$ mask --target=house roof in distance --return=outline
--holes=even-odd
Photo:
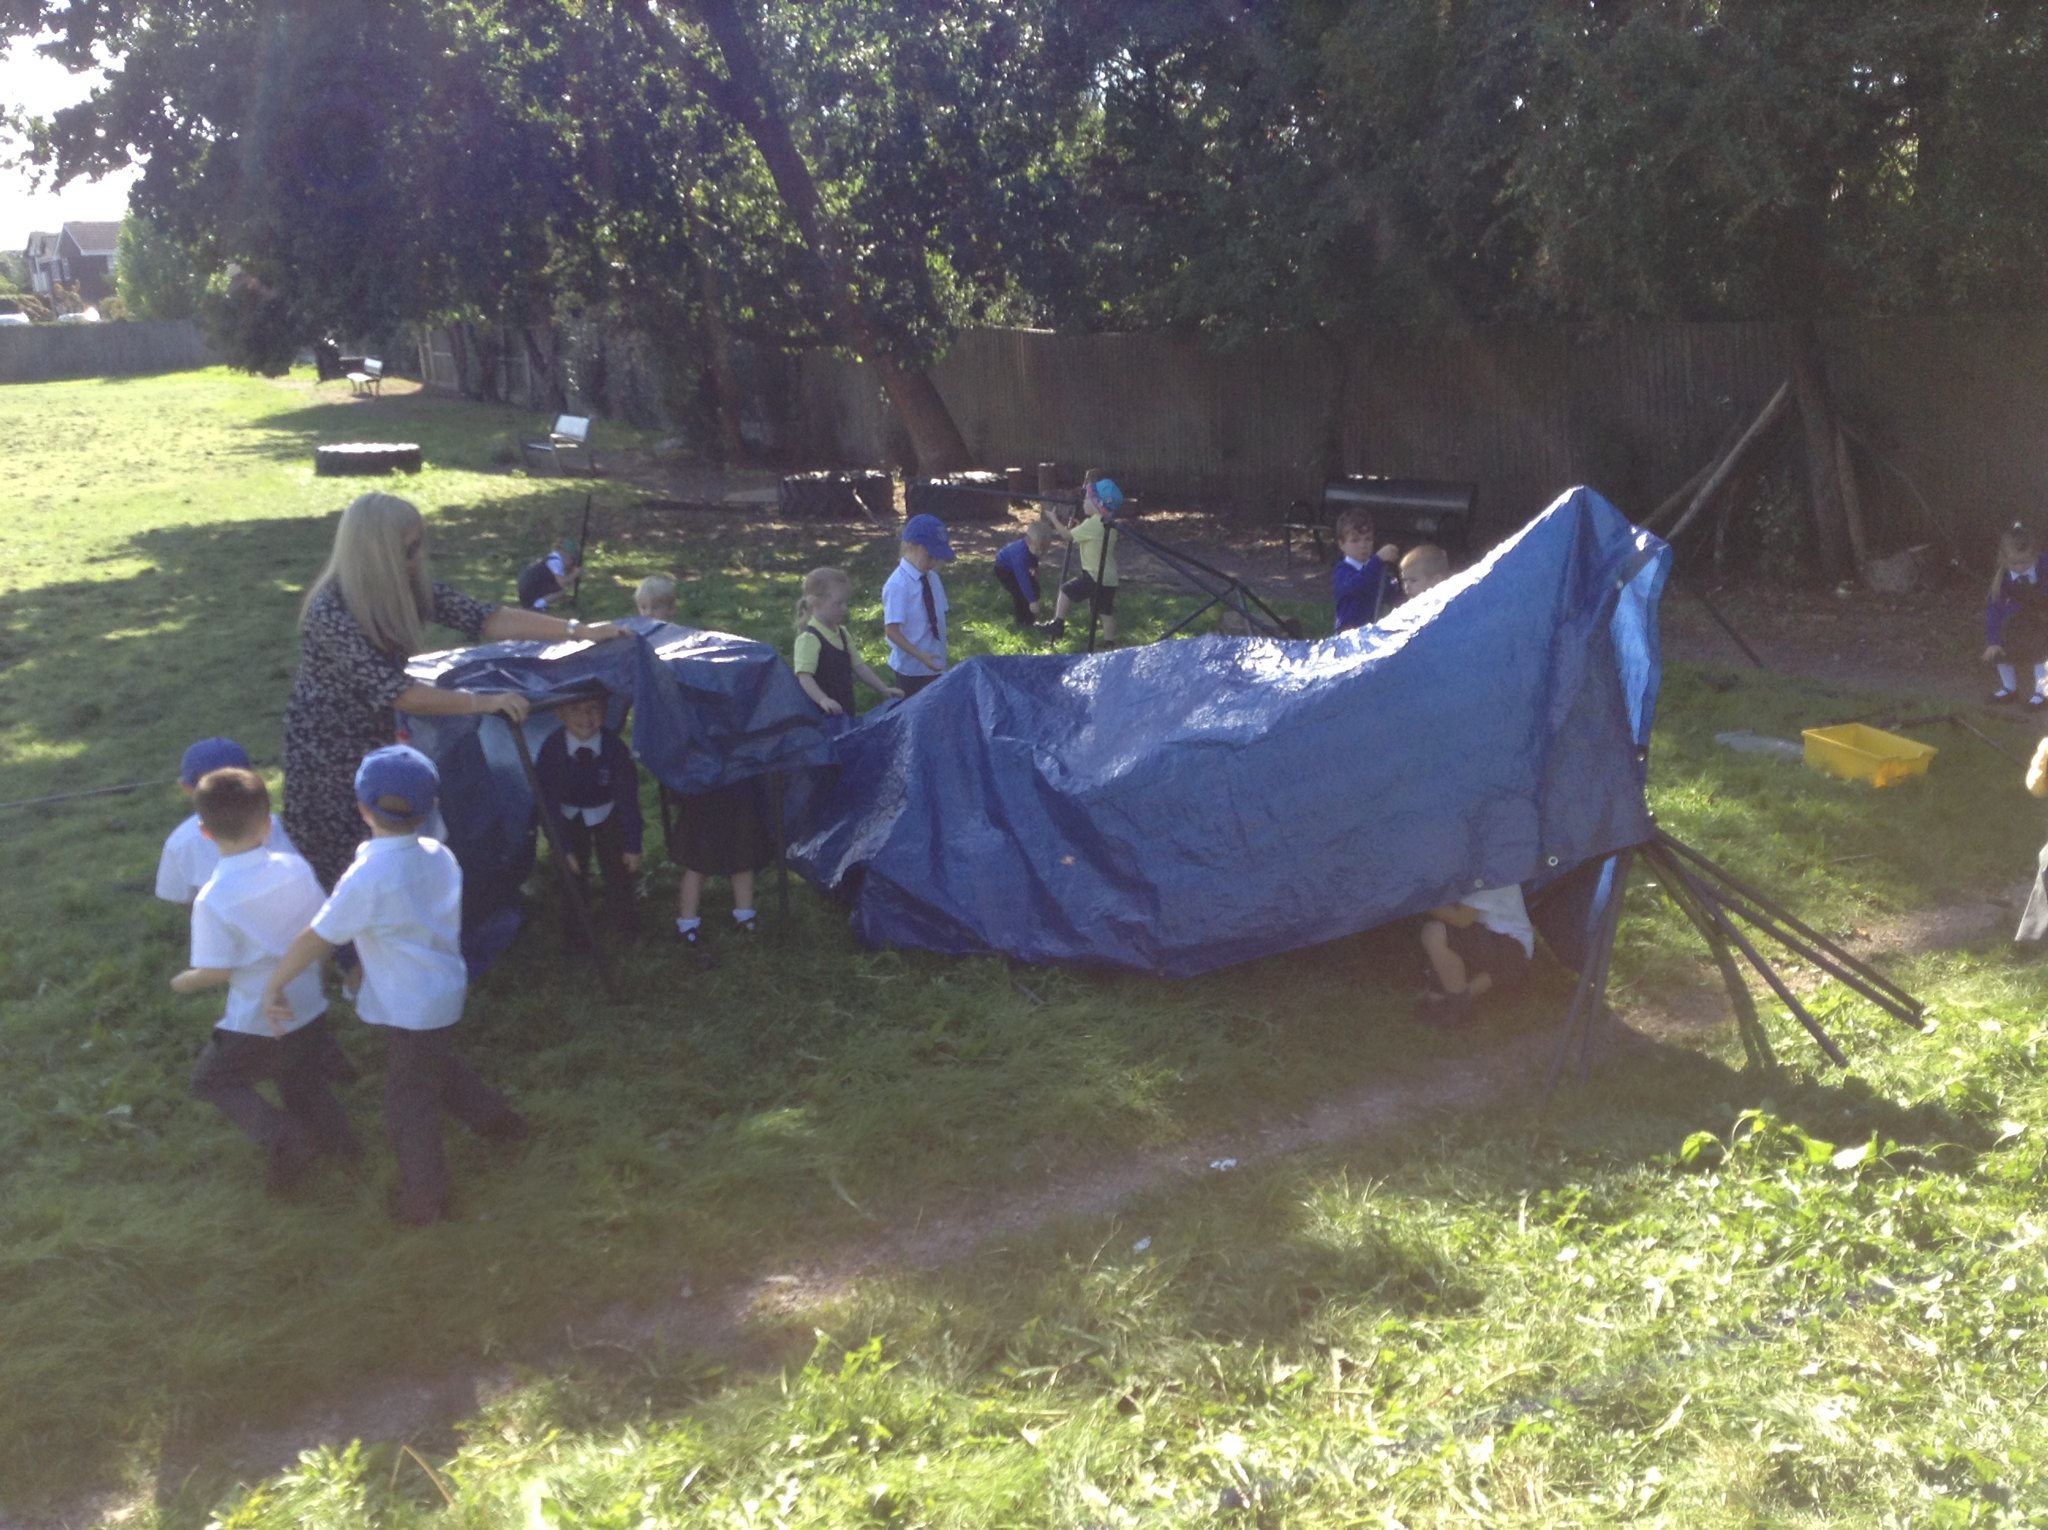
[[[60,237],[58,233],[37,231],[30,234],[24,253],[31,259],[47,258],[55,255]]]
[[[113,255],[116,251],[117,238],[120,224],[118,220],[106,222],[69,221],[63,225],[63,233],[73,241],[84,255]]]

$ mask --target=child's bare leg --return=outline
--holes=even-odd
[[[751,916],[755,906],[754,901],[755,873],[751,871],[734,872],[730,878],[733,896],[734,912],[736,917],[744,913]]]
[[[1058,595],[1055,603],[1054,620],[1063,622],[1069,613],[1071,600],[1063,588]]]
[[[1102,639],[1107,642],[1114,642],[1116,631],[1116,620],[1113,613],[1105,612],[1100,615],[1098,626],[1099,633]]]
[[[1441,920],[1428,920],[1422,928],[1421,941],[1433,972],[1445,993],[1454,995],[1464,993],[1467,988],[1467,972],[1462,958],[1449,947],[1447,926]]]
[[[696,920],[706,877],[701,872],[685,869],[681,881],[679,911],[679,920]]]

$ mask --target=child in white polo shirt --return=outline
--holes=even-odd
[[[955,559],[943,523],[931,514],[919,514],[908,519],[901,536],[899,564],[883,584],[882,603],[890,665],[897,688],[909,697],[936,680],[948,661],[947,597],[934,565]]]
[[[191,1087],[267,1152],[266,1186],[275,1193],[285,1192],[319,1151],[355,1159],[361,1145],[327,1083],[336,1049],[323,1021],[326,1004],[317,972],[307,972],[280,988],[281,1009],[274,1025],[263,1014],[266,982],[290,943],[320,906],[322,895],[310,867],[301,858],[265,847],[272,821],[268,791],[262,780],[245,768],[209,770],[195,792],[198,820],[210,848],[217,849],[218,866],[199,891],[192,914],[191,967],[170,980],[174,992],[191,993],[226,985],[227,1007],[191,1074]],[[282,1106],[274,1105],[254,1088],[263,1079],[275,1080]]]
[[[281,1019],[287,1014],[286,985],[342,944],[354,943],[364,976],[355,1006],[362,1021],[386,1028],[388,1059],[384,1104],[386,1123],[401,1173],[395,1219],[411,1225],[427,1225],[445,1218],[448,1187],[440,1118],[443,1109],[486,1138],[512,1142],[528,1135],[528,1121],[453,1054],[452,1030],[463,1009],[468,977],[459,945],[462,871],[448,848],[418,832],[435,806],[439,778],[431,761],[409,746],[393,745],[366,754],[354,780],[360,813],[372,832],[327,899],[272,973],[265,992],[264,1014]]]
[[[156,897],[189,907],[221,859],[216,845],[202,834],[200,817],[195,813],[183,821],[168,837],[162,849],[155,885]],[[227,768],[249,769],[252,761],[241,745],[226,737],[212,737],[196,742],[186,750],[181,761],[179,787],[188,799],[194,798],[200,779],[212,770]],[[297,853],[274,814],[269,821],[269,847],[292,856]]]

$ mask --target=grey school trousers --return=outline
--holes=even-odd
[[[388,1026],[384,1110],[387,1129],[400,1171],[399,1211],[418,1220],[442,1216],[449,1188],[440,1117],[444,1110],[480,1135],[496,1139],[514,1139],[526,1134],[526,1119],[454,1054],[452,1026],[420,1031]]]
[[[266,1148],[285,1137],[296,1137],[315,1150],[352,1157],[361,1153],[360,1142],[327,1082],[340,1051],[322,1016],[280,1038],[215,1028],[189,1078],[193,1093],[217,1106],[249,1139]],[[263,1080],[275,1080],[282,1106],[273,1104],[254,1087]]]

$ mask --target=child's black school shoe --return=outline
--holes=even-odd
[[[2010,704],[2016,702],[2019,698],[2020,693],[2014,688],[2000,687],[1991,693],[1988,699],[1988,704]]]
[[[522,1114],[513,1110],[508,1110],[502,1114],[493,1118],[488,1124],[477,1129],[477,1134],[489,1141],[499,1144],[514,1144],[528,1140],[534,1134],[531,1122]]]
[[[390,1219],[399,1225],[417,1228],[431,1226],[449,1219],[445,1198],[430,1200],[409,1196],[402,1191],[394,1197],[389,1210]]]
[[[2048,706],[2048,696],[2038,691],[2028,697],[2027,704],[2030,709],[2040,709]]]
[[[693,953],[698,971],[710,971],[716,964],[716,958],[705,938],[702,925],[686,931],[677,929],[674,936],[676,943],[687,948]]]
[[[1433,1028],[1448,1029],[1457,1028],[1469,1023],[1472,1017],[1472,996],[1468,993],[1450,994],[1431,989],[1418,1003],[1414,1013],[1415,1020]]]
[[[1063,618],[1055,617],[1038,625],[1036,631],[1043,637],[1053,640],[1063,639],[1066,634],[1066,624]]]
[[[296,1131],[283,1132],[266,1147],[265,1189],[273,1195],[284,1195],[294,1188],[305,1171],[318,1155],[318,1151],[304,1135]]]

